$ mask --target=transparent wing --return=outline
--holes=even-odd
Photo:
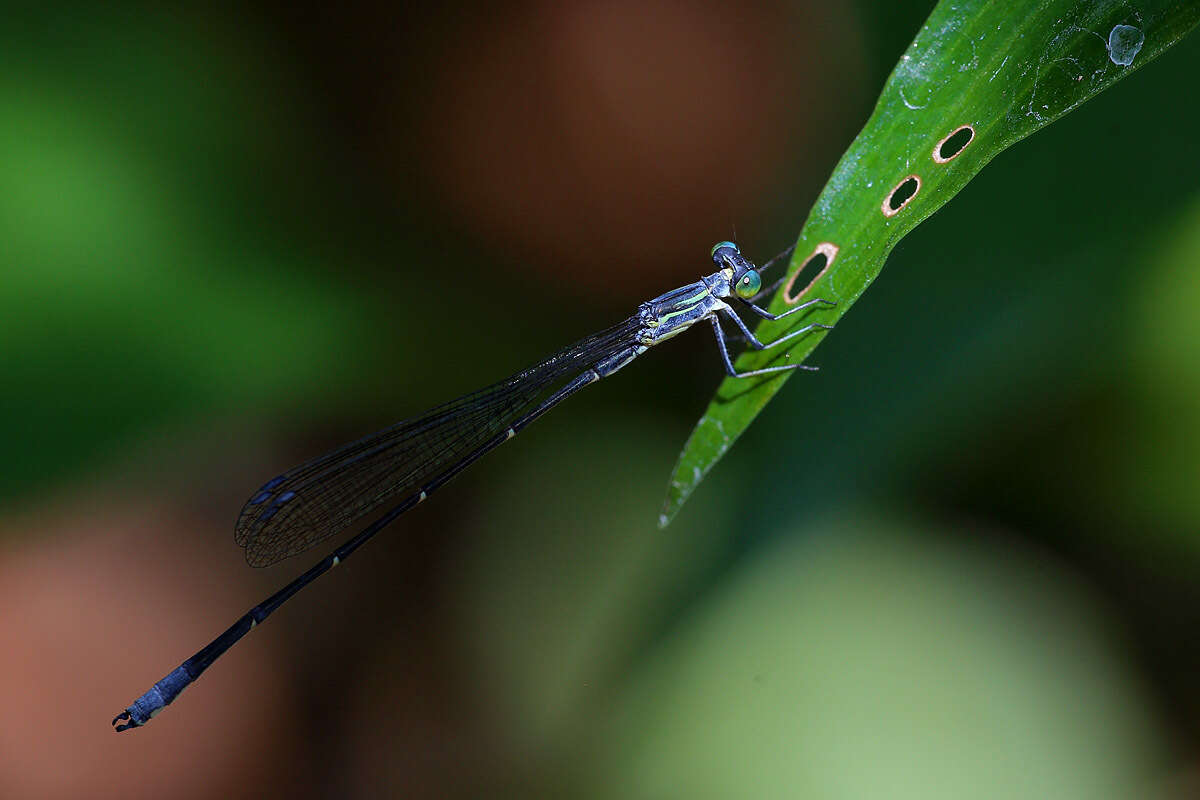
[[[320,456],[267,481],[245,504],[235,524],[235,541],[245,549],[246,562],[259,568],[300,553],[333,536],[386,503],[409,496],[504,431],[537,406],[544,395],[567,377],[575,377],[610,353],[628,345],[639,327],[636,316],[580,341],[532,367],[484,389],[463,396]]]

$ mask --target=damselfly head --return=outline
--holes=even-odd
[[[730,283],[741,296],[748,297],[753,296],[761,285],[761,280],[758,275],[755,265],[743,256],[738,246],[734,242],[725,241],[719,243],[712,248],[713,263],[721,270],[729,270],[732,274],[730,278]],[[743,293],[749,291],[753,286],[753,291],[748,294]]]

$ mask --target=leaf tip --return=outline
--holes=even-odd
[[[668,488],[667,495],[658,518],[658,529],[663,530],[671,523],[695,487],[691,485],[684,485],[673,479]]]

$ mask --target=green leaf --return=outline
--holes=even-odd
[[[1200,0],[1156,0],[1136,6],[1115,1],[1017,0],[1001,3],[984,0],[944,0],[938,4],[889,77],[870,119],[842,158],[819,197],[799,237],[785,283],[769,306],[777,314],[811,298],[830,299],[838,304],[758,326],[759,339],[770,342],[798,324],[835,324],[875,279],[895,244],[956,194],[998,153],[1062,116],[1165,51],[1200,22]],[[782,386],[791,373],[755,379],[725,378],[685,445],[672,476],[659,526],[667,525],[696,486]],[[736,364],[739,371],[803,361],[826,334],[814,333],[787,347],[743,354]],[[830,260],[814,282],[820,259],[801,270],[819,252]],[[903,190],[916,188],[916,194],[901,204]]]

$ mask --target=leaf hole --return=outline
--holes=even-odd
[[[828,242],[824,242],[816,246],[813,252],[788,282],[784,290],[784,299],[787,304],[794,304],[810,290],[825,273],[833,262],[839,250],[838,246]],[[793,295],[793,288],[796,284],[804,287]]]
[[[933,160],[938,163],[946,163],[958,156],[973,140],[975,132],[972,126],[964,125],[954,131],[939,142],[933,150]]]
[[[920,178],[916,175],[910,175],[898,184],[885,199],[881,207],[882,212],[887,218],[896,214],[906,206],[918,193],[921,183]]]

